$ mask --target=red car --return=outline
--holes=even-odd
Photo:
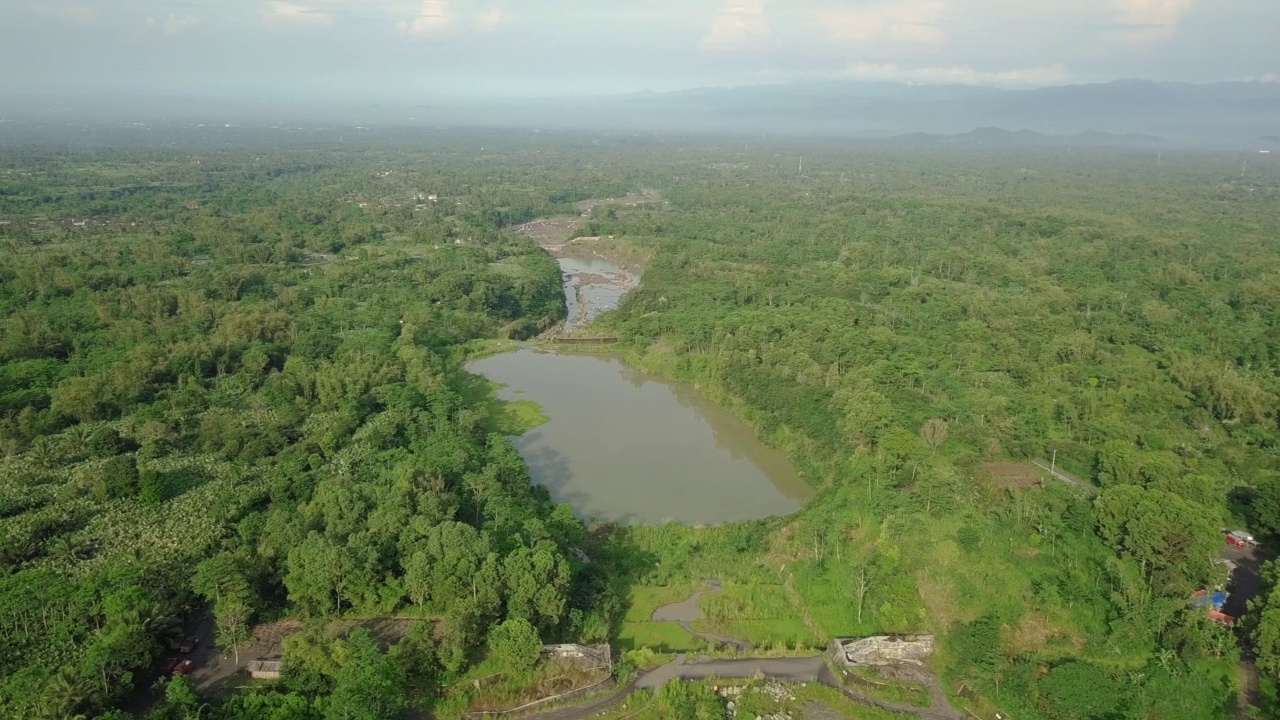
[[[1252,535],[1243,531],[1231,531],[1226,534],[1226,539],[1227,543],[1235,547],[1242,548],[1247,548],[1256,545],[1256,541]]]
[[[174,676],[187,675],[191,673],[194,669],[194,662],[188,659],[174,658],[169,661],[166,665],[166,672]]]

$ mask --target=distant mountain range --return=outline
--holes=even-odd
[[[1141,148],[1155,148],[1167,146],[1168,142],[1162,138],[1138,133],[1116,134],[1106,132],[1090,131],[1068,135],[1050,135],[1027,130],[1011,131],[998,128],[980,128],[967,133],[947,135],[921,133],[913,133],[892,137],[888,141],[913,145],[931,145],[1006,147],[1067,147],[1071,146],[1092,147]]]
[[[1150,135],[1181,143],[1193,142],[1226,145],[1251,142],[1280,130],[1280,83],[1158,83],[1135,79],[1101,84],[1072,85],[1025,90],[962,86],[923,86],[888,83],[830,82],[697,90],[660,94],[643,94],[610,99],[595,106],[600,117],[630,115],[643,121],[653,119],[669,123],[706,124],[729,130],[873,137],[914,133],[953,134],[994,127],[1057,135],[1076,135],[1093,131],[1102,135],[1076,138],[1111,145],[1115,136]]]
[[[1126,80],[1113,82],[1015,90],[973,86],[830,81],[538,100],[464,100],[403,98],[378,103],[296,102],[277,99],[253,99],[77,97],[0,98],[0,105],[8,119],[71,122],[160,122],[289,124],[315,126],[471,126],[540,129],[571,128],[642,133],[699,132],[761,136],[814,136],[937,143],[1023,145],[1062,144],[1117,146],[1155,146],[1162,139],[1173,145],[1199,145],[1245,149],[1277,144],[1280,133],[1280,83],[1241,82],[1198,84]],[[993,129],[1006,128],[1011,136]]]

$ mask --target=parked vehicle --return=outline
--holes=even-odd
[[[179,658],[172,658],[166,665],[166,672],[174,676],[188,675],[194,670],[195,662],[189,659]]]
[[[1226,533],[1226,542],[1234,547],[1243,548],[1249,548],[1257,545],[1256,539],[1249,533],[1241,530],[1233,530]]]
[[[199,637],[194,635],[190,636],[184,636],[181,640],[178,647],[179,652],[186,654],[191,652],[199,645]]]

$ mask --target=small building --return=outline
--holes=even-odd
[[[1200,590],[1193,593],[1192,606],[1199,609],[1205,609],[1209,618],[1217,623],[1228,625],[1234,622],[1236,618],[1226,614],[1223,610],[1227,601],[1228,595],[1225,591],[1219,591],[1209,592],[1205,590]]]
[[[875,636],[863,638],[838,638],[832,641],[831,653],[837,663],[845,665],[886,665],[901,662],[921,663],[932,654],[934,646],[934,635],[907,635],[905,636]]]
[[[282,660],[258,660],[249,662],[247,666],[250,676],[254,679],[273,680],[281,678],[281,672]]]
[[[1211,593],[1204,590],[1198,590],[1193,595],[1193,605],[1196,607],[1208,607],[1214,610],[1220,610],[1225,606],[1227,599],[1227,593],[1224,591],[1215,591]]]

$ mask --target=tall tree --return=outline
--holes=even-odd
[[[928,420],[922,425],[920,433],[923,440],[930,449],[935,452],[947,438],[949,428],[948,424],[944,419],[935,417]]]
[[[399,673],[393,660],[380,652],[376,639],[367,629],[361,628],[352,633],[342,645],[338,654],[342,661],[334,675],[334,688],[324,707],[324,720],[392,720],[398,718],[407,705],[404,693],[404,680]]]
[[[511,618],[496,626],[489,634],[489,647],[493,655],[503,667],[515,672],[524,672],[532,669],[540,658],[542,643],[536,628],[524,618]]]

